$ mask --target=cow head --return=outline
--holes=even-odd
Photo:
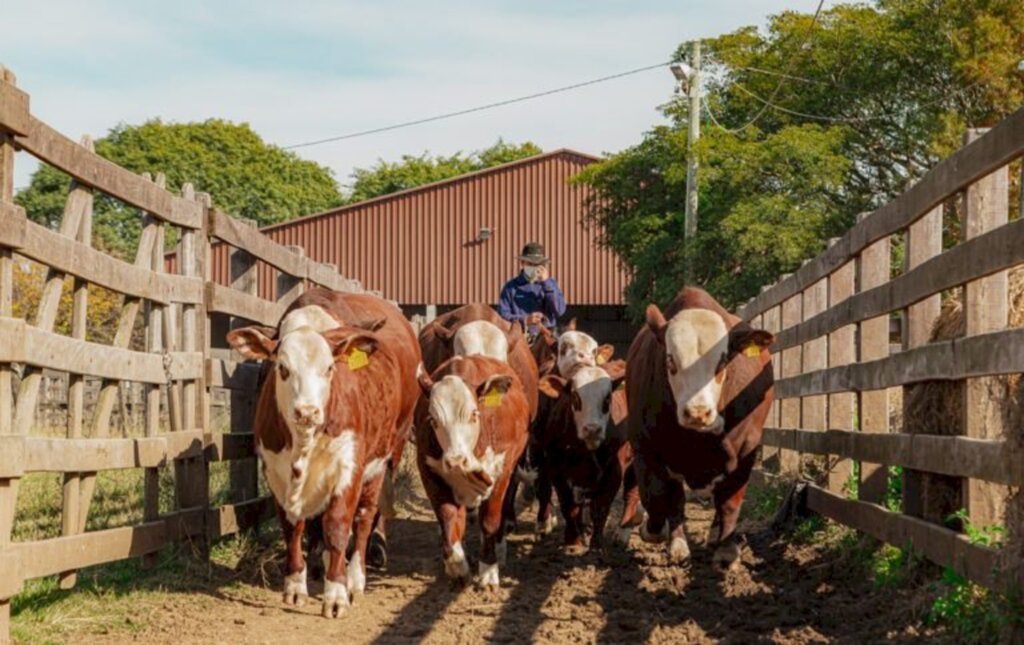
[[[268,335],[266,328],[253,326],[234,330],[228,334],[229,344],[245,358],[257,360],[269,359],[274,362],[275,397],[278,410],[289,427],[304,434],[310,434],[325,422],[328,402],[337,362],[347,358],[349,369],[353,364],[350,359],[356,351],[361,352],[360,360],[367,360],[378,348],[378,340],[365,329],[347,326],[331,329],[321,332],[307,326],[290,330],[278,339]]]
[[[510,343],[506,333],[493,323],[481,320],[476,320],[463,325],[454,333],[453,346],[453,353],[460,356],[479,355],[489,356],[507,363],[510,349]]]
[[[568,396],[577,437],[590,450],[596,450],[606,439],[608,425],[611,417],[612,395],[624,378],[624,372],[620,371],[612,376],[602,368],[593,366],[579,366],[569,378],[557,375],[547,375],[540,380],[540,390],[546,395],[553,398]]]
[[[574,369],[580,366],[599,366],[604,364],[610,359],[614,352],[614,348],[610,345],[599,345],[595,339],[587,334],[574,329],[562,333],[558,340],[557,361],[558,373],[565,376],[571,375]]]
[[[441,467],[445,472],[470,471],[480,468],[475,453],[480,430],[482,408],[487,405],[488,397],[496,397],[499,402],[512,386],[512,377],[504,374],[491,376],[477,387],[473,388],[457,375],[447,375],[436,382],[421,368],[417,378],[428,402],[429,420],[442,451]]]
[[[680,426],[691,429],[719,433],[724,430],[724,421],[719,414],[724,407],[722,392],[728,376],[730,362],[739,354],[745,354],[753,348],[759,353],[773,342],[773,336],[766,331],[753,329],[742,323],[730,331],[720,314],[704,309],[683,309],[668,322],[657,306],[652,304],[647,309],[647,325],[665,351],[665,366],[676,409],[677,421]]]

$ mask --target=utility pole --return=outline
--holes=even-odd
[[[698,161],[696,151],[696,145],[700,136],[700,75],[701,57],[700,40],[691,41],[689,63],[674,63],[670,68],[680,84],[681,89],[689,98],[688,122],[686,201],[685,205],[684,238],[688,246],[693,241],[697,233],[698,217]],[[688,266],[683,276],[688,280],[691,275]]]

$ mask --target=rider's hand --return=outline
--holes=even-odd
[[[536,278],[538,282],[542,282],[548,279],[550,275],[547,265],[542,265],[537,268]]]

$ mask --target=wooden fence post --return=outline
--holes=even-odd
[[[62,535],[72,535],[78,533],[84,525],[80,495],[81,489],[81,475],[77,473],[65,473],[64,478],[62,512]],[[74,374],[68,374],[68,388],[67,437],[78,438],[82,437],[85,411],[85,376]],[[72,324],[71,337],[83,340],[86,338],[87,325],[88,283],[76,276],[73,287]],[[91,240],[93,209],[93,198],[91,190],[84,186],[73,187],[73,191],[82,191],[86,202],[75,238],[86,246],[91,246]],[[63,589],[73,588],[77,581],[77,573],[72,571],[63,573],[59,578],[59,586]],[[88,136],[82,138],[82,146],[91,151],[94,147],[91,140]]]
[[[304,292],[304,281],[302,277],[296,277],[279,270],[277,277],[276,292],[276,298],[278,302],[286,305],[292,302],[296,298]],[[299,246],[286,246],[285,248],[294,253],[300,258],[305,257],[305,251],[303,247]]]
[[[856,325],[847,325],[836,330],[828,335],[828,367],[835,367],[852,363],[856,360]],[[828,394],[828,429],[854,430],[855,395],[850,391]],[[848,262],[829,276],[828,309],[834,308],[855,293],[856,262]],[[833,455],[828,472],[828,489],[841,495],[849,484],[852,473],[852,460]],[[839,239],[830,240],[829,246],[834,245]]]
[[[5,557],[11,540],[19,482],[18,478],[0,479],[0,562],[7,568],[18,569],[18,562],[12,557]],[[0,129],[0,202],[13,203],[14,153],[13,136]],[[14,409],[12,369],[10,363],[2,363],[0,367],[0,436],[14,433],[13,421]],[[0,247],[0,316],[13,317],[13,253],[9,248]],[[0,593],[0,639],[7,639],[10,632],[10,598]],[[12,72],[0,65],[0,79],[13,85],[16,79]],[[20,570],[6,572],[14,581],[15,590],[20,587]]]
[[[1004,166],[967,187],[963,223],[964,240],[968,240],[1006,224],[1008,219],[1009,166]],[[1008,273],[1004,270],[987,277],[965,284],[964,292],[965,336],[1006,329],[1008,321]],[[1001,380],[998,376],[966,379],[963,426],[967,437],[982,439],[996,439],[1005,437],[1002,396],[998,392]],[[973,524],[978,527],[1003,523],[1007,493],[1007,488],[971,478],[964,488],[964,505]],[[969,130],[965,137],[965,145],[984,135],[987,130]]]
[[[242,249],[232,248],[229,257],[230,280],[232,288],[253,296],[258,295],[258,278],[256,257]],[[257,497],[258,492],[257,463],[255,458],[231,460],[230,471],[230,486],[233,501],[243,501]],[[255,409],[255,401],[256,393],[232,389],[230,394],[231,402],[231,433],[247,433],[252,431],[252,422]],[[241,223],[248,226],[255,226],[255,221],[242,218]],[[243,325],[243,320],[232,320],[231,329]]]
[[[801,427],[805,429],[823,431],[827,429],[827,395],[816,395],[801,398]],[[803,291],[802,319],[806,321],[826,310],[828,303],[828,278],[816,282]],[[828,339],[827,335],[809,341],[803,344],[802,373],[828,368]]]
[[[793,327],[802,321],[803,296],[801,292],[784,301],[781,308],[781,329],[785,330]],[[782,399],[780,406],[780,428],[801,428],[801,399],[797,397]],[[800,344],[782,351],[782,361],[781,374],[783,378],[796,376],[802,373],[802,356],[803,348]],[[780,473],[784,476],[798,476],[800,470],[799,453],[786,449],[779,449],[780,463]],[[789,276],[783,276],[780,281],[784,280]]]
[[[774,334],[778,334],[781,326],[781,306],[775,306],[764,312],[762,320],[764,329]],[[780,468],[780,458],[779,449],[772,447],[763,447],[762,452],[762,467],[771,472],[778,473]],[[780,401],[776,399],[772,402],[766,422],[766,426],[776,428],[780,427],[779,413],[780,409]],[[781,376],[782,358],[778,353],[772,356],[773,376],[777,381]]]
[[[908,228],[904,258],[905,271],[911,270],[942,252],[943,208],[940,204]],[[905,309],[903,318],[902,347],[905,351],[926,345],[930,340],[933,326],[941,311],[941,294],[935,294]],[[936,476],[911,469],[903,469],[903,513],[939,522],[944,518],[929,517],[926,498],[929,480],[934,481]],[[911,431],[915,425],[907,423],[909,411],[906,404],[915,385],[903,387],[904,397],[903,432]]]
[[[886,237],[870,245],[861,252],[858,259],[858,291],[865,291],[890,281],[891,260],[890,239]],[[859,393],[858,418],[860,432],[885,433],[889,431],[889,397],[887,389]],[[889,356],[889,317],[887,314],[859,322],[859,361],[864,362]],[[880,503],[884,500],[888,482],[888,469],[885,465],[862,463],[860,475],[859,496],[861,500]],[[863,213],[857,221],[865,217]]]

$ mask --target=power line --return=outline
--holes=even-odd
[[[749,66],[738,66],[731,69],[750,71],[757,73],[785,78],[786,79],[799,81],[807,83],[830,85],[834,83],[818,79],[812,79],[793,75],[772,70]]]
[[[569,91],[667,66],[672,62],[665,62],[657,64],[645,66],[614,74],[536,93],[465,109],[385,126],[306,142],[285,146],[284,149],[293,149],[317,145],[365,136],[442,120],[473,113],[492,109]]]
[[[719,127],[730,133],[737,133],[756,123],[767,110],[770,102],[774,101],[787,79],[792,72],[795,66],[797,56],[793,56],[785,72],[773,91],[768,100],[754,116],[754,117],[738,128],[725,128],[719,124]],[[824,0],[819,0],[818,6],[798,51],[803,51],[809,44],[824,4]]]

